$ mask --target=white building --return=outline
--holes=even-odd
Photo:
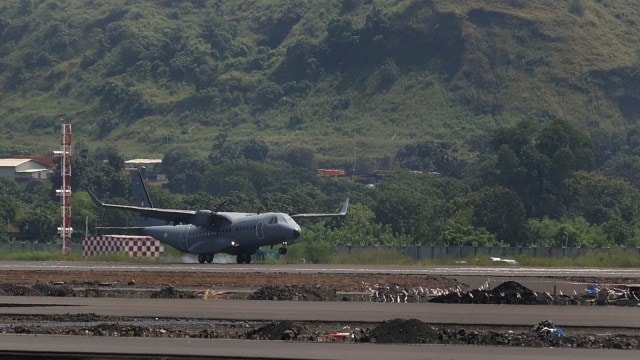
[[[26,158],[9,158],[5,159],[0,159],[0,176],[12,179],[20,182],[34,180],[46,180],[52,172],[52,168],[48,165],[38,161]]]

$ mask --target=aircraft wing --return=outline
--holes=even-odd
[[[99,206],[105,208],[124,210],[136,213],[148,218],[160,219],[174,224],[191,224],[201,226],[205,226],[211,224],[216,224],[220,222],[231,223],[231,220],[222,214],[215,213],[209,210],[202,210],[196,211],[192,210],[168,209],[145,207],[110,204],[102,203],[93,193],[89,192],[94,202]]]
[[[329,217],[346,216],[348,210],[349,202],[349,198],[347,198],[342,205],[341,209],[336,213],[312,213],[292,214],[289,215],[293,218],[310,218]]]

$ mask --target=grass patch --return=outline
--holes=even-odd
[[[84,257],[80,251],[73,251],[66,255],[62,255],[59,250],[0,250],[0,260],[8,261],[88,261],[114,262],[135,263],[152,263],[165,262],[175,260],[175,256],[173,254],[162,256],[158,258],[136,257],[131,257],[126,254],[121,253],[111,254],[107,254],[89,257]]]
[[[579,256],[569,257],[545,257],[525,256],[509,258],[516,260],[517,265],[501,262],[492,261],[489,256],[483,257],[455,258],[424,260],[415,262],[426,266],[442,266],[446,265],[508,267],[518,266],[529,267],[565,267],[588,268],[594,267],[621,268],[627,268],[640,267],[640,258],[636,251],[628,251],[624,249],[611,249],[608,251],[591,251]]]
[[[390,265],[405,265],[416,264],[417,262],[401,252],[393,249],[377,249],[379,250],[364,251],[348,254],[337,254],[332,257],[330,261],[331,264],[357,264]]]
[[[640,267],[640,256],[635,252],[631,252],[624,249],[612,249],[606,252],[598,251],[592,251],[582,255],[574,257],[558,258],[524,257],[517,259],[518,263],[523,266],[552,267],[620,267],[624,268],[631,267]]]

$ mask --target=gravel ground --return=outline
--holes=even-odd
[[[471,289],[451,278],[410,275],[280,274],[241,273],[191,274],[154,272],[133,274],[107,271],[82,273],[60,272],[22,273],[14,271],[0,272],[0,295],[41,296],[196,298],[243,298],[259,300],[336,301],[366,301],[475,303],[580,305],[592,300],[584,297],[545,293],[538,294],[516,282],[508,281],[493,288]],[[93,314],[55,316],[36,315],[30,316],[0,315],[0,333],[76,335],[81,336],[123,336],[256,339],[299,341],[334,341],[357,342],[459,344],[511,346],[640,349],[640,337],[634,329],[625,333],[624,329],[590,331],[586,329],[562,329],[543,319],[529,328],[473,326],[459,327],[440,324],[427,324],[415,319],[395,319],[379,323],[368,323],[215,321],[196,319],[106,317]]]
[[[273,322],[221,321],[205,321],[194,319],[174,319],[168,318],[158,319],[115,317],[103,317],[92,314],[68,315],[61,316],[34,315],[30,316],[0,315],[0,333],[94,336],[142,337],[189,338],[220,338],[299,341],[374,342],[381,343],[486,345],[505,346],[595,348],[610,348],[636,350],[640,349],[640,336],[614,333],[605,334],[601,331],[597,334],[586,333],[582,330],[556,328],[552,323],[544,321],[528,329],[516,328],[459,327],[427,324],[415,319],[396,319],[378,323],[345,323],[285,321]]]

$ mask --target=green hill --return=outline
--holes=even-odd
[[[393,156],[402,146],[427,139],[457,143],[460,152],[473,154],[473,146],[487,137],[487,131],[523,120],[541,123],[561,119],[593,134],[632,127],[640,116],[640,76],[638,64],[640,7],[631,1],[601,0],[492,0],[249,0],[187,1],[12,0],[0,2],[0,125],[4,127],[0,140],[5,152],[47,153],[58,146],[60,122],[73,123],[74,140],[90,147],[110,143],[129,156],[162,156],[169,144],[208,154],[217,135],[224,132],[235,140],[261,138],[275,151],[291,146],[307,147],[324,160],[337,162],[357,156],[375,160]]]

